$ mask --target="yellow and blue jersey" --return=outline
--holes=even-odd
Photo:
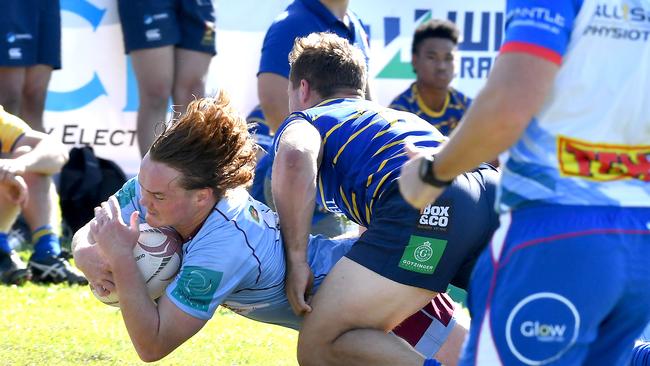
[[[1,105],[0,107],[0,154],[4,155],[9,154],[13,151],[17,142],[30,128],[23,120],[5,111]]]
[[[455,89],[450,87],[445,100],[443,108],[437,112],[427,107],[418,92],[415,81],[409,88],[395,98],[391,103],[389,107],[395,109],[413,113],[431,124],[439,130],[443,135],[448,136],[458,124],[471,103],[471,99],[462,93]]]
[[[277,152],[278,142],[284,131],[291,124],[306,121],[314,126],[319,132],[322,139],[323,151],[317,179],[318,184],[317,201],[331,212],[341,212],[358,224],[367,227],[372,218],[373,208],[385,190],[399,177],[401,167],[408,159],[403,146],[408,142],[423,148],[435,148],[446,138],[428,123],[415,115],[381,106],[373,102],[354,98],[327,99],[316,106],[303,111],[292,113],[278,130],[273,151]]]

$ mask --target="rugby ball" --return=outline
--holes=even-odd
[[[154,228],[145,223],[139,225],[140,233],[137,244],[135,245],[133,253],[138,267],[145,281],[149,296],[153,300],[159,298],[164,292],[168,284],[172,282],[181,265],[182,249],[182,239],[178,233],[171,227],[162,227]],[[106,296],[99,296],[93,289],[92,291],[96,298],[105,304],[119,307],[119,302],[117,291],[112,292]]]

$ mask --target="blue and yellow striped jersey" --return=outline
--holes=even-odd
[[[23,120],[5,111],[1,105],[0,108],[0,154],[8,154],[13,152],[16,142],[31,128]]]
[[[322,139],[323,151],[317,179],[318,184],[317,201],[330,211],[341,212],[358,224],[367,227],[371,220],[374,206],[381,195],[393,181],[399,177],[401,167],[408,159],[403,149],[405,142],[410,142],[417,146],[435,148],[446,138],[425,121],[413,114],[387,108],[370,101],[352,98],[328,99],[305,111],[292,113],[278,130],[273,151],[277,152],[278,142],[283,132],[289,125],[306,120],[318,130]]]
[[[414,113],[437,128],[443,135],[448,136],[458,124],[471,103],[471,99],[460,92],[450,87],[443,107],[439,112],[434,111],[427,107],[419,95],[415,81],[410,87],[392,101],[389,107],[395,109]]]

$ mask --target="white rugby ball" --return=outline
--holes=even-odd
[[[172,282],[181,265],[182,249],[182,239],[178,233],[171,227],[162,227],[154,228],[145,223],[139,225],[140,233],[137,243],[134,248],[133,254],[139,269],[146,283],[149,296],[152,300],[159,298],[164,292],[168,284]],[[93,289],[92,291],[96,298],[107,305],[119,306],[119,301],[117,291],[112,292],[106,296],[99,296]]]

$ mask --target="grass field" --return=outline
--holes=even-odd
[[[87,287],[60,285],[49,286],[28,284],[22,287],[0,286],[0,365],[14,366],[31,365],[39,366],[78,365],[143,365],[132,346],[118,309],[102,304],[94,298]],[[297,332],[279,327],[253,322],[224,309],[220,309],[200,332],[164,359],[150,365],[297,365],[295,358]]]

